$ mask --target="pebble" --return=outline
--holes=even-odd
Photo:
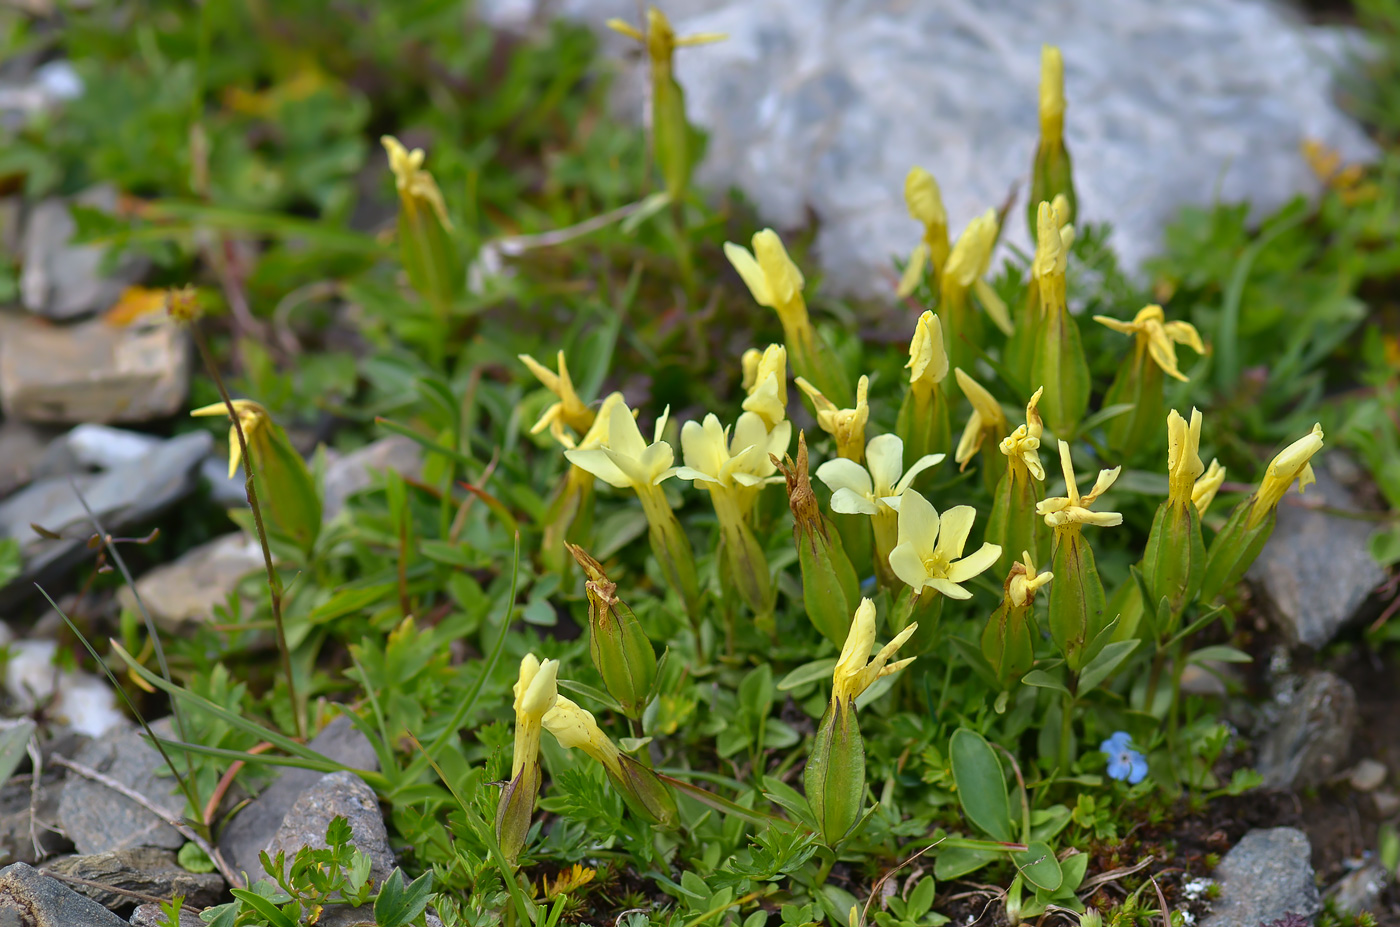
[[[183,408],[188,390],[190,371],[190,349],[186,334],[166,318],[129,325],[114,325],[99,319],[59,327],[38,318],[9,321],[0,331],[0,404],[6,416],[40,423],[84,423],[143,422],[172,415]]]
[[[64,785],[62,770],[45,770],[36,796],[32,795],[30,777],[15,778],[0,787],[0,863],[22,862],[33,864],[41,857],[60,852],[71,845],[58,830],[58,804]],[[32,799],[34,814],[33,827],[31,832],[30,808]]]
[[[1400,813],[1400,793],[1388,788],[1383,788],[1371,793],[1371,798],[1376,810],[1376,818],[1381,819],[1388,819]]]
[[[71,199],[52,198],[40,202],[32,209],[25,229],[20,292],[23,304],[29,311],[54,320],[74,319],[110,308],[126,287],[141,277],[149,266],[149,260],[139,255],[123,255],[114,271],[103,274],[103,266],[107,250],[104,246],[69,244],[77,226],[69,210],[72,204],[97,209],[110,214],[117,210],[119,195],[114,186],[102,185],[84,191]]]
[[[174,828],[131,800],[100,783],[86,778],[70,770],[59,806],[60,823],[80,855],[87,856],[135,847],[180,848],[186,840]],[[173,778],[156,774],[166,764],[160,753],[135,729],[114,736],[92,741],[73,759],[110,777],[140,793],[172,820],[179,820],[184,814],[186,800]],[[172,736],[172,719],[164,719],[151,726],[161,736]]]
[[[1381,895],[1389,880],[1383,866],[1375,863],[1370,863],[1349,873],[1339,880],[1328,892],[1328,896],[1342,911],[1350,913],[1379,910]]]
[[[1385,783],[1388,773],[1387,767],[1383,763],[1371,758],[1363,758],[1352,770],[1349,777],[1349,783],[1354,790],[1365,792],[1371,792],[1377,789]]]
[[[266,568],[259,542],[241,532],[234,532],[193,548],[172,562],[157,567],[139,578],[136,583],[136,595],[125,585],[118,590],[118,600],[126,607],[135,608],[137,594],[160,628],[176,633],[184,632],[193,624],[213,621],[215,608],[224,604],[243,577]]]
[[[130,919],[130,927],[170,927],[169,922],[160,905],[152,903],[146,903],[138,906],[133,912]],[[179,927],[205,927],[205,922],[192,910],[188,906],[181,909]]]
[[[1310,919],[1322,909],[1310,860],[1311,848],[1307,836],[1295,827],[1251,830],[1223,857],[1213,876],[1221,883],[1221,894],[1212,903],[1212,914],[1202,922],[1202,927],[1253,927],[1260,924],[1269,924],[1290,913]]]
[[[1268,787],[1298,789],[1324,784],[1346,767],[1357,720],[1356,694],[1350,684],[1332,673],[1321,671],[1310,675],[1281,707],[1273,724],[1266,729],[1258,742],[1257,768]]]
[[[83,670],[61,669],[55,664],[58,648],[57,642],[50,639],[9,640],[8,628],[0,625],[0,638],[6,642],[9,656],[4,666],[4,685],[16,711],[27,713],[35,711],[40,703],[44,703],[47,716],[77,733],[94,738],[125,726],[128,722],[117,706],[116,695],[105,681]]]
[[[377,884],[389,875],[395,864],[393,852],[389,845],[387,831],[375,792],[360,778],[347,770],[324,775],[300,795],[267,847],[269,855],[275,859],[278,852],[285,852],[288,861],[303,847],[324,848],[326,831],[332,819],[338,816],[345,817],[350,825],[355,846],[368,855],[371,861],[371,878]]]
[[[36,475],[36,470],[53,436],[45,429],[14,420],[6,420],[0,424],[0,499],[29,482]]]
[[[65,856],[46,862],[40,870],[129,891],[161,898],[169,898],[181,894],[190,908],[198,909],[219,903],[225,887],[222,877],[214,873],[192,873],[180,867],[173,852],[151,847],[133,847],[99,854]],[[138,901],[132,895],[95,886],[69,883],[74,891],[91,898],[110,910],[119,913],[130,910]]]
[[[58,881],[44,875],[25,863],[17,862],[0,870],[0,925],[7,927],[128,927],[127,922],[94,901],[79,894]]]

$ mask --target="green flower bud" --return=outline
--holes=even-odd
[[[1005,582],[1003,602],[989,619],[982,636],[981,647],[983,655],[996,673],[1003,689],[1009,689],[1033,667],[1036,632],[1033,610],[1034,592],[1054,578],[1051,572],[1037,573],[1029,551],[1024,551],[1022,561],[1015,561]]]
[[[1028,221],[1032,237],[1038,236],[1037,209],[1039,203],[1052,201],[1058,196],[1064,196],[1068,209],[1063,221],[1072,222],[1077,208],[1077,200],[1072,177],[1072,162],[1063,138],[1063,128],[1065,107],[1063,61],[1059,48],[1047,45],[1042,48],[1040,97],[1039,106],[1040,136],[1032,167],[1032,179],[1028,210]]]
[[[395,137],[384,135],[381,141],[386,150],[400,199],[398,230],[401,258],[406,273],[415,290],[442,318],[447,315],[460,292],[466,277],[458,255],[450,237],[451,225],[441,193],[432,175],[422,168],[425,157],[423,149],[407,150]]]
[[[1160,505],[1154,519],[1143,560],[1143,575],[1155,602],[1167,598],[1173,626],[1156,629],[1158,636],[1169,636],[1174,632],[1176,620],[1198,592],[1204,575],[1205,553],[1198,509],[1192,497],[1195,481],[1206,470],[1198,454],[1202,415],[1194,408],[1189,426],[1174,409],[1168,416],[1170,490],[1168,499]]]
[[[1077,323],[1067,309],[1065,276],[1069,250],[1057,211],[1049,202],[1041,202],[1038,208],[1039,235],[1032,270],[1041,303],[1041,310],[1035,339],[1031,349],[1031,382],[1043,385],[1044,393],[1041,408],[1045,420],[1057,435],[1073,435],[1087,408],[1090,390],[1090,376]]]
[[[1018,551],[1029,551],[1035,559],[1043,559],[1046,540],[1046,526],[1035,510],[1042,498],[1045,471],[1038,455],[1043,428],[1037,406],[1043,391],[1038,389],[1027,405],[1027,421],[999,443],[999,451],[1006,459],[1006,469],[997,485],[987,527],[986,541],[999,545],[1002,553],[996,568],[1009,571]]]
[[[618,702],[630,719],[639,719],[651,697],[657,669],[657,661],[653,647],[631,609],[616,596],[616,584],[609,581],[600,564],[578,545],[568,545],[568,549],[586,575],[585,590],[589,608],[590,654],[607,690]]]

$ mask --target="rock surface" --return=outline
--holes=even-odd
[[[286,768],[258,797],[241,809],[219,836],[219,848],[234,870],[252,875],[255,880],[263,874],[258,853],[266,848],[283,823],[284,819],[303,792],[317,783],[322,775],[313,770]],[[343,715],[334,719],[308,744],[309,748],[333,760],[355,769],[378,770],[378,762],[368,741]]]
[[[106,309],[116,301],[125,287],[137,280],[149,265],[149,260],[139,257],[125,256],[111,273],[103,274],[106,248],[96,245],[74,245],[69,243],[76,227],[69,207],[73,203],[111,213],[117,210],[118,194],[114,187],[104,185],[89,189],[70,200],[50,199],[39,203],[31,212],[25,231],[23,247],[24,264],[20,282],[21,297],[26,309],[55,320],[71,319]]]
[[[49,716],[75,733],[89,737],[98,737],[128,724],[116,705],[116,695],[105,680],[83,670],[61,669],[55,663],[58,647],[56,640],[41,638],[10,641],[8,628],[3,628],[0,637],[8,647],[9,657],[4,666],[4,685],[17,711],[32,712],[44,701]]]
[[[136,591],[160,627],[177,633],[192,623],[212,621],[215,606],[223,605],[240,580],[250,573],[265,569],[259,541],[240,532],[234,532],[193,548],[174,561],[155,568],[136,580]],[[135,607],[136,598],[128,587],[122,586],[117,597],[126,607]]]
[[[143,324],[113,325],[100,319],[59,327],[36,318],[8,322],[0,332],[0,403],[6,416],[33,422],[58,423],[140,422],[171,415],[182,407],[187,393],[190,369],[190,351],[186,334],[163,318]]]
[[[79,854],[87,856],[136,847],[180,848],[186,840],[174,828],[134,802],[104,785],[71,772],[59,804],[59,817],[64,831],[73,842]],[[156,775],[165,763],[159,752],[135,729],[116,736],[92,741],[73,759],[128,786],[141,794],[173,820],[179,820],[185,809],[185,798],[179,793],[175,779]],[[168,718],[151,725],[159,736],[170,736],[173,726]]]
[[[41,778],[37,795],[32,795],[29,778],[13,779],[0,788],[0,863],[23,862],[33,864],[40,858],[34,842],[45,855],[61,851],[69,843],[58,831],[58,807],[64,784],[61,772],[46,772]],[[30,814],[31,800],[33,804],[33,825],[32,832]]]
[[[1371,863],[1349,873],[1337,882],[1328,892],[1328,897],[1344,912],[1376,911],[1380,905],[1382,892],[1389,881],[1385,868],[1379,864]]]
[[[184,896],[189,907],[197,909],[218,903],[225,887],[222,877],[214,873],[193,873],[179,867],[174,852],[150,847],[135,847],[93,855],[60,857],[41,866],[42,871],[161,898],[170,898],[177,894]],[[119,912],[133,908],[138,900],[131,895],[90,885],[70,884],[73,890],[90,898],[111,910]]]
[[[35,476],[36,470],[53,436],[45,430],[23,422],[7,420],[0,424],[0,498],[27,483]]]
[[[844,0],[667,0],[661,4],[678,33],[728,32],[726,42],[679,50],[675,60],[692,119],[710,134],[697,181],[717,191],[737,185],[756,204],[763,221],[781,228],[805,225],[809,207],[820,223],[816,249],[837,290],[887,294],[892,292],[891,255],[907,255],[920,234],[902,202],[902,182],[911,165],[923,165],[939,179],[953,232],[1018,188],[1022,197],[1007,228],[1010,243],[1025,248],[1029,240],[1023,210],[1037,134],[1037,91],[1041,43],[1059,44],[1065,59],[1067,144],[1073,158],[1082,219],[1114,224],[1114,243],[1130,267],[1160,251],[1162,228],[1184,205],[1247,200],[1258,210],[1270,210],[1317,185],[1298,149],[1305,138],[1323,139],[1349,159],[1371,159],[1376,149],[1334,103],[1332,66],[1346,60],[1347,33],[1299,24],[1295,13],[1269,0],[1117,0],[1109,6],[1096,2]],[[640,6],[632,0],[480,0],[478,13],[494,23],[518,27],[545,12],[558,12],[598,28],[615,60],[637,62],[636,45],[602,28],[608,16],[636,22]],[[645,64],[625,65],[632,88],[641,85]],[[626,111],[641,117],[641,93],[634,89]]]
[[[56,880],[46,876],[24,863],[14,863],[0,871],[0,924],[4,927],[127,927],[127,922],[90,899],[78,894]]]
[[[1299,789],[1322,784],[1346,768],[1357,719],[1356,695],[1350,684],[1333,674],[1324,671],[1311,674],[1296,691],[1284,690],[1276,700],[1282,704],[1276,720],[1268,726],[1258,744],[1257,768],[1268,787]]]
[[[1253,927],[1260,924],[1268,924],[1290,913],[1310,919],[1322,909],[1310,860],[1311,848],[1307,836],[1293,827],[1251,830],[1224,856],[1214,874],[1221,885],[1221,894],[1213,903],[1213,913],[1202,923],[1202,927]]]
[[[159,904],[147,903],[138,906],[132,913],[130,920],[131,927],[169,927],[169,924]],[[186,907],[181,910],[179,927],[205,927],[205,923],[190,907]]]
[[[274,857],[283,850],[289,859],[303,847],[324,848],[326,830],[332,819],[338,816],[345,817],[350,825],[354,844],[371,859],[371,878],[377,883],[387,877],[395,864],[386,829],[375,792],[361,779],[347,770],[324,775],[298,798],[267,847],[269,854]]]
[[[352,495],[370,487],[385,470],[393,470],[408,478],[417,478],[423,466],[423,453],[420,446],[406,437],[395,435],[376,441],[333,461],[328,465],[324,483],[323,520],[328,522],[343,509],[346,500]]]

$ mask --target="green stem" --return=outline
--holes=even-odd
[[[1071,693],[1066,691],[1062,709],[1061,728],[1059,746],[1059,764],[1063,775],[1069,775],[1070,767],[1070,742],[1072,737],[1073,711],[1076,697]]]
[[[836,860],[836,854],[832,851],[825,849],[819,851],[822,858],[821,862],[813,883],[813,887],[818,889],[823,886],[829,875],[833,867]]]

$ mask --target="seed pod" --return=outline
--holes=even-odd
[[[1051,591],[1049,603],[1049,624],[1052,637],[1071,670],[1077,674],[1097,653],[1090,651],[1100,633],[1108,624],[1106,595],[1098,573],[1092,549],[1077,523],[1055,529],[1052,570],[1057,579]]]
[[[533,813],[542,777],[540,766],[537,760],[526,764],[524,768],[507,783],[500,796],[495,822],[496,834],[506,859],[514,863],[524,846],[533,822]]]
[[[597,561],[577,545],[568,545],[568,549],[586,575],[585,590],[589,606],[590,654],[607,690],[619,703],[629,718],[639,719],[650,700],[656,676],[657,662],[653,647],[631,609],[616,596],[616,584],[610,581]]]
[[[1023,551],[1023,561],[1014,561],[1005,583],[1003,601],[989,619],[982,636],[981,647],[983,655],[996,673],[1003,689],[1010,689],[1033,667],[1036,630],[1033,612],[1034,593],[1053,578],[1053,573],[1036,573],[1030,551]]]
[[[834,699],[828,706],[815,735],[813,747],[804,772],[804,786],[807,798],[824,842],[833,847],[846,836],[859,818],[865,785],[865,755],[863,742],[853,704],[839,704]]]
[[[656,773],[626,754],[618,754],[618,772],[604,766],[611,780],[618,789],[630,809],[640,817],[652,823],[668,828],[675,827],[678,811],[672,788],[661,780]]]

